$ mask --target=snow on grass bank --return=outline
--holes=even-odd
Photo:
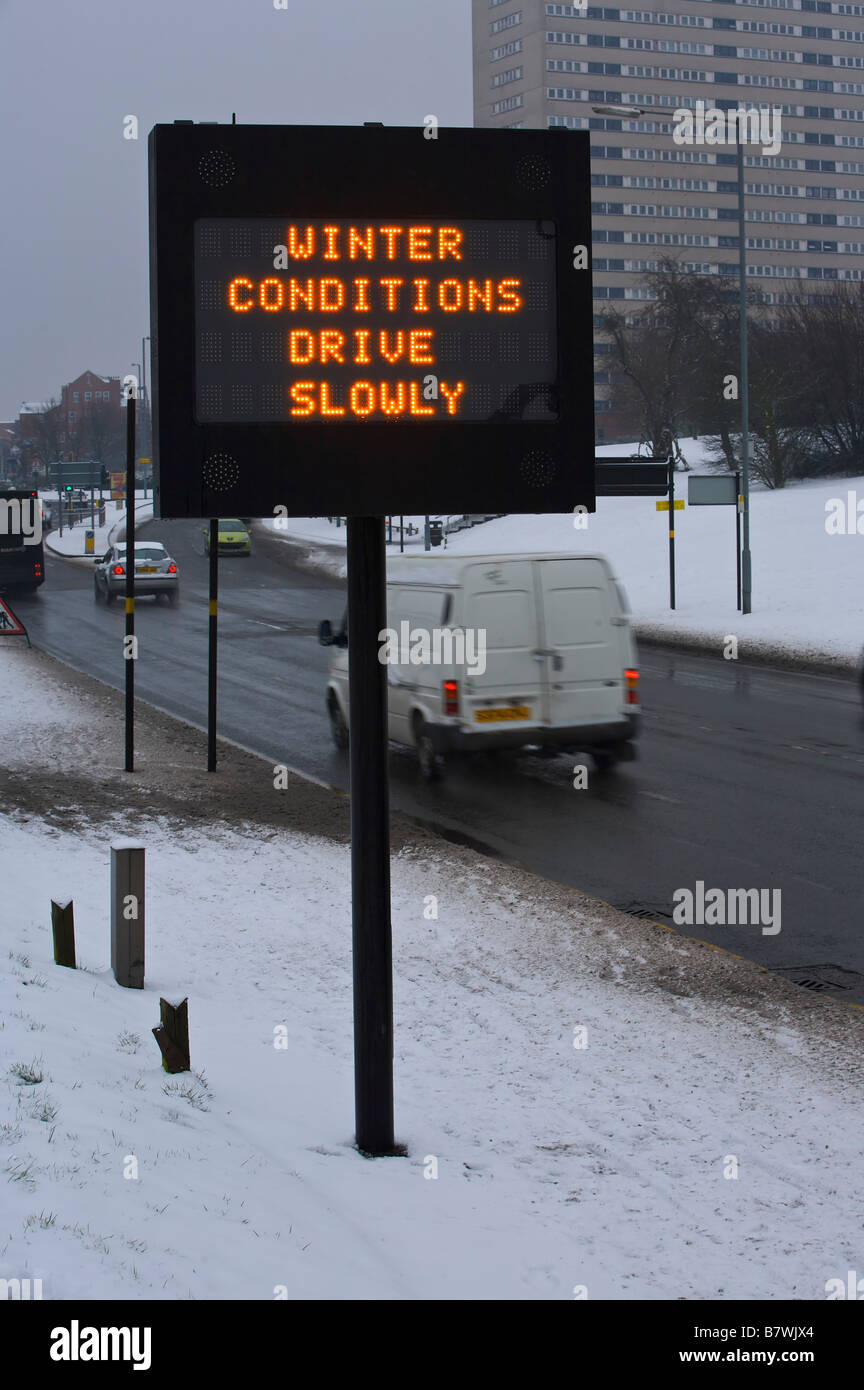
[[[640,634],[663,637],[691,635],[721,651],[725,634],[738,635],[740,658],[759,647],[761,653],[854,665],[864,646],[864,534],[830,535],[825,530],[827,501],[853,493],[864,500],[864,477],[805,482],[774,492],[757,488],[751,493],[752,613],[744,617],[736,609],[735,518],[733,507],[698,506],[676,513],[677,610],[669,610],[667,514],[657,513],[654,499],[600,498],[584,529],[576,529],[570,515],[508,516],[450,536],[447,553],[481,554],[540,551],[599,552],[609,556],[626,588]],[[346,532],[322,519],[290,519],[287,532],[275,528],[273,534],[296,537],[313,546],[315,541],[344,546]],[[701,441],[684,440],[683,451],[694,472],[708,472]],[[677,495],[687,499],[687,473],[676,474]],[[331,553],[323,559],[327,568],[341,572],[345,565]],[[597,454],[628,454],[628,446],[608,446]],[[422,535],[406,545],[406,552],[422,553]]]
[[[62,668],[23,647],[0,650],[0,685],[14,694],[0,708],[0,833],[4,871],[0,915],[0,1278],[42,1278],[45,1298],[271,1298],[280,1286],[293,1298],[569,1299],[584,1284],[589,1298],[822,1299],[826,1281],[861,1266],[860,1234],[851,1212],[862,1148],[861,1012],[803,994],[754,968],[526,873],[426,839],[393,859],[396,1117],[408,1157],[369,1161],[352,1148],[353,1110],[349,865],[346,845],[260,823],[182,825],[160,813],[78,819],[75,831],[32,812],[25,786],[42,747],[56,749],[56,804],[74,821],[58,730],[101,724],[91,703],[63,687]],[[109,843],[131,832],[147,847],[147,971],[144,991],[121,990],[110,975],[108,925]],[[150,1030],[158,1021],[158,998],[188,994],[193,1074],[168,1077]],[[49,895],[74,898],[79,971],[52,964]],[[272,770],[261,762],[261,799],[272,793]],[[438,918],[423,915],[434,894]],[[151,716],[140,706],[141,738]],[[147,787],[146,759],[135,783]]]
[[[44,535],[44,547],[57,554],[68,558],[85,557],[86,530],[91,528],[91,515],[88,513],[72,527],[64,524],[62,536],[59,528]],[[96,528],[94,532],[94,548],[92,557],[87,555],[88,560],[102,556],[115,540],[122,540],[125,532],[126,503],[107,501],[105,505],[105,524]],[[153,518],[153,499],[136,502],[135,512],[137,524]]]

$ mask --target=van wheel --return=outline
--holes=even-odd
[[[332,740],[336,748],[341,751],[345,751],[349,745],[349,730],[336,697],[331,694],[328,700],[328,713]]]
[[[602,772],[611,770],[616,767],[619,761],[619,757],[614,751],[608,750],[596,750],[592,755],[597,771]]]
[[[414,733],[418,762],[423,779],[428,782],[439,780],[442,775],[443,767],[443,761],[441,757],[436,751],[427,725],[419,718],[414,720]]]

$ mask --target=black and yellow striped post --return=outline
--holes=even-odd
[[[136,465],[136,413],[135,386],[130,385],[126,401],[127,421],[127,445],[125,555],[125,622],[124,641],[125,683],[125,771],[130,772],[134,770],[134,684],[135,650],[134,588]]]
[[[674,478],[674,461],[672,457],[667,460],[668,472],[667,500],[657,501],[655,505],[658,512],[669,511],[669,573],[670,607],[673,611],[676,606],[675,571],[675,511],[684,510],[685,504],[683,499],[675,499]]]
[[[208,656],[208,685],[207,768],[208,772],[215,772],[216,766],[217,655],[218,617],[218,543],[219,523],[218,519],[210,519],[209,526],[209,633]]]
[[[675,584],[675,548],[674,531],[675,523],[674,468],[674,460],[670,455],[669,462],[669,489],[668,493],[669,513],[669,565],[670,587],[670,609],[674,610],[676,605]]]

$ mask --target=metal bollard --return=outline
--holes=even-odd
[[[111,966],[116,981],[124,987],[142,989],[144,985],[145,957],[145,850],[140,843],[130,840],[118,840],[111,845]]]

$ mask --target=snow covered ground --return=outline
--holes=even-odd
[[[201,735],[139,704],[136,774],[122,775],[122,696],[12,639],[0,648],[0,841],[3,850],[0,895],[0,1278],[42,1278],[44,1298],[333,1299],[825,1299],[827,1281],[862,1267],[860,1223],[855,1214],[863,1131],[860,1011],[804,993],[751,965],[526,873],[440,842],[394,818],[393,894],[397,1135],[408,1156],[370,1161],[352,1148],[353,1110],[349,872],[346,798],[294,778],[276,792],[270,765],[230,747],[208,780]],[[120,989],[109,972],[109,844],[130,834],[147,846],[147,975],[143,992]],[[152,1035],[160,998],[188,995],[193,1074],[168,1076]],[[74,899],[79,970],[53,965],[48,907],[50,896]]]
[[[83,520],[71,527],[64,524],[62,536],[58,528],[44,535],[44,546],[51,551],[67,558],[85,556],[85,535],[92,521],[89,513]],[[105,506],[105,525],[95,528],[93,557],[102,556],[115,538],[122,538],[126,510],[125,503],[106,501]],[[140,523],[153,517],[153,500],[136,500],[136,521]]]
[[[569,515],[508,516],[449,536],[448,553],[551,551],[600,552],[610,557],[628,592],[638,634],[697,643],[721,652],[726,634],[737,635],[741,660],[750,655],[848,667],[858,662],[864,643],[864,534],[827,534],[825,505],[833,499],[864,501],[864,477],[801,483],[773,493],[757,486],[751,492],[752,613],[744,617],[736,609],[735,512],[729,506],[687,506],[676,514],[676,611],[669,610],[667,514],[657,512],[654,498],[600,498],[584,529],[576,529]],[[289,519],[286,531],[268,522],[276,535],[301,539],[311,551],[310,562],[344,573],[344,561],[322,546],[345,545],[346,530],[325,519]],[[694,472],[709,472],[704,446],[700,440],[682,440],[682,451]],[[423,551],[422,517],[405,518],[420,527],[420,535],[405,543],[406,553]],[[676,474],[676,494],[687,500],[687,473]],[[600,447],[598,455],[626,455],[630,445]],[[398,543],[387,548],[398,553]]]

